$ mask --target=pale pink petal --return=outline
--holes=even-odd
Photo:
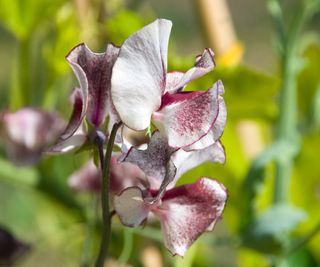
[[[171,93],[175,93],[178,91],[182,90],[186,84],[206,74],[211,71],[212,71],[215,66],[214,58],[214,54],[212,50],[208,48],[206,49],[205,49],[202,55],[197,57],[196,60],[195,66],[182,75],[180,74],[182,73],[171,73],[168,78],[167,80],[166,87],[166,91]]]
[[[123,160],[127,162],[130,162],[138,166],[148,177],[150,184],[150,188],[153,189],[158,190],[164,179],[166,175],[167,165],[170,160],[170,155],[176,150],[168,146],[168,142],[166,138],[161,135],[159,131],[156,131],[152,136],[146,150],[140,150],[133,147],[131,148]]]
[[[98,192],[101,188],[101,171],[97,168],[92,160],[89,160],[82,168],[72,174],[68,179],[68,184],[70,188],[76,191],[93,192]]]
[[[87,135],[82,133],[77,133],[76,131],[76,133],[72,135],[72,136],[65,140],[60,139],[56,144],[50,147],[46,151],[47,154],[61,154],[70,152],[80,147],[85,144],[88,139]]]
[[[191,145],[183,148],[186,151],[203,149],[210,146],[219,140],[219,139],[222,135],[226,124],[227,114],[226,106],[223,97],[219,96],[219,112],[215,122],[208,134],[203,137],[198,141]]]
[[[114,208],[116,212],[119,216],[121,223],[127,226],[131,227],[135,227],[141,225],[147,218],[148,214],[153,206],[145,202],[142,190],[138,187],[131,187],[126,189],[119,194],[114,197]]]
[[[147,185],[146,176],[142,170],[138,166],[133,164],[129,162],[118,162],[119,155],[115,154],[111,157],[110,166],[110,191],[113,192],[118,193],[126,188],[136,186],[146,187]]]
[[[86,105],[84,101],[84,95],[82,90],[78,88],[76,88],[73,92],[71,96],[71,101],[73,105],[73,111],[68,124],[64,132],[60,137],[61,140],[65,140],[69,138],[75,133],[80,126],[82,122],[86,112]]]
[[[213,226],[221,217],[224,209],[227,198],[227,193],[225,187],[217,181],[203,177],[194,184],[191,184],[178,187],[168,191],[166,193],[162,199],[162,205],[153,207],[152,211],[160,217],[161,225],[166,247],[168,248],[173,255],[177,255],[184,256],[186,251],[201,234],[205,232],[208,228]]]
[[[158,109],[161,103],[161,96],[165,90],[167,66],[167,56],[168,44],[172,23],[164,19],[157,19],[156,21],[146,26],[128,38],[121,47],[119,55],[114,65],[111,82],[111,86],[112,99],[122,121],[130,128],[134,130],[144,130],[149,126],[152,112]]]
[[[67,59],[74,71],[79,81],[84,96],[84,100],[87,101],[87,105],[86,114],[89,121],[97,127],[104,122],[105,118],[111,111],[114,116],[114,114],[112,106],[110,93],[112,68],[118,55],[119,48],[109,44],[105,53],[94,53],[84,44],[80,44],[71,51],[67,57]]]
[[[204,92],[202,91],[179,93],[173,95],[165,94],[163,100],[163,104],[159,110],[153,114],[153,120],[158,129],[167,137],[170,146],[178,148],[188,146],[194,143],[206,135],[214,125],[219,112],[219,106],[218,97],[219,87],[223,86],[222,82],[218,81],[209,90]]]
[[[34,164],[40,160],[42,155],[46,148],[54,142],[62,132],[65,126],[65,122],[60,117],[57,113],[44,111],[39,109],[31,108],[23,108],[14,113],[8,112],[4,112],[1,117],[1,136],[3,141],[9,158],[17,165],[30,165]]]
[[[204,149],[199,150],[187,151],[180,149],[173,154],[171,158],[173,162],[177,169],[177,171],[174,180],[170,185],[171,188],[176,182],[183,174],[196,167],[206,162],[219,163],[223,164],[226,158],[224,149],[221,143],[219,141]]]

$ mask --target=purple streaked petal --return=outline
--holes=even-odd
[[[219,89],[222,85],[222,82],[218,81],[208,91],[204,92],[178,93],[179,97],[177,97],[178,101],[174,102],[169,102],[158,111],[153,113],[153,120],[158,129],[167,137],[170,146],[178,148],[188,146],[196,142],[208,133],[213,126],[218,114],[219,109],[218,94]],[[184,99],[185,95],[189,96],[189,99]],[[181,101],[178,100],[182,95],[183,97]]]
[[[138,187],[129,187],[124,190],[118,195],[114,196],[114,208],[116,212],[119,216],[121,223],[127,226],[131,227],[135,227],[140,225],[146,220],[148,215],[150,211],[153,206],[149,204],[144,201],[144,196],[142,190]]]
[[[186,251],[200,235],[206,231],[216,223],[221,218],[227,198],[227,193],[225,187],[217,181],[205,177],[201,177],[196,183],[177,187],[171,190],[167,191],[162,200],[163,201],[160,207],[155,207],[151,210],[160,217],[161,225],[166,247],[168,248],[173,255],[177,255],[184,256]]]
[[[139,150],[133,147],[129,151],[123,160],[123,161],[130,162],[138,166],[148,177],[151,189],[158,190],[164,179],[166,175],[167,169],[167,165],[170,160],[170,155],[176,150],[168,146],[168,142],[166,138],[161,135],[159,131],[153,133],[151,138],[147,150]]]
[[[119,55],[114,65],[111,82],[112,86],[111,89],[112,99],[122,121],[130,128],[134,130],[144,130],[149,126],[152,112],[158,109],[161,103],[161,96],[165,90],[167,66],[167,56],[168,44],[172,23],[164,19],[157,19],[156,21],[146,26],[128,38],[121,47]]]
[[[182,75],[178,71],[178,73],[173,72],[170,76],[171,77],[167,80],[166,87],[166,91],[171,93],[175,93],[183,89],[186,84],[206,74],[211,71],[212,71],[215,66],[214,58],[214,54],[212,50],[208,48],[206,49],[205,49],[202,55],[197,57],[196,60],[195,66]]]
[[[118,55],[119,48],[109,44],[105,53],[94,53],[84,44],[80,44],[71,51],[67,57],[67,60],[73,69],[79,81],[83,94],[88,96],[87,108],[86,112],[88,120],[97,127],[104,122],[105,118],[110,111],[112,105],[110,96],[111,78],[112,69],[115,61]],[[86,100],[85,96],[84,100]]]
[[[223,133],[226,124],[227,114],[226,106],[223,97],[219,96],[219,112],[215,122],[208,134],[203,137],[198,141],[191,145],[183,148],[186,151],[203,149],[210,146],[219,140]]]
[[[61,140],[65,140],[69,138],[75,133],[80,126],[82,122],[86,112],[86,105],[84,101],[84,95],[82,90],[78,88],[76,88],[73,92],[71,96],[71,101],[73,104],[73,111],[68,124],[65,130],[61,136],[60,137]]]
[[[219,141],[204,149],[198,150],[187,151],[180,149],[174,153],[171,158],[173,162],[177,169],[176,176],[175,174],[174,182],[170,184],[171,188],[181,176],[188,171],[206,162],[219,163],[223,164],[225,161],[225,152],[222,145]]]

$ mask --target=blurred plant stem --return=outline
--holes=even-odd
[[[298,146],[298,149],[294,149],[292,153],[289,153],[287,157],[280,157],[276,162],[276,173],[274,187],[274,204],[283,204],[289,202],[290,182],[292,174],[292,168],[295,156],[300,151],[299,143],[300,141],[297,122],[297,77],[300,65],[298,52],[299,44],[299,36],[303,27],[315,11],[313,8],[316,1],[306,1],[301,3],[302,7],[296,13],[288,29],[286,29],[282,6],[280,0],[268,0],[268,8],[272,18],[276,34],[276,39],[280,60],[282,84],[281,85],[279,105],[279,115],[276,136],[276,142],[279,141],[289,142],[292,147]],[[280,267],[288,266],[286,251],[282,255],[276,257],[273,266]],[[288,247],[284,243],[284,248]]]
[[[300,32],[310,17],[316,12],[318,4],[316,0],[304,2],[303,1],[302,8],[296,12],[293,22],[289,29],[286,32],[281,1],[277,0],[269,0],[268,5],[269,11],[271,15],[276,33],[276,40],[278,45],[281,68],[282,83],[280,93],[279,109],[280,113],[277,128],[277,141],[283,141],[290,142],[294,146],[298,144],[300,140],[297,125],[297,77],[299,70],[299,59],[298,55],[299,39]],[[291,152],[291,155],[285,159],[279,160],[276,163],[276,174],[274,192],[274,203],[284,203],[288,201],[289,195],[291,172],[294,158],[296,154]]]
[[[102,178],[101,199],[102,205],[102,222],[101,237],[100,250],[94,267],[103,267],[105,259],[108,254],[109,245],[111,233],[111,217],[109,205],[109,192],[110,178],[109,174],[110,170],[110,162],[114,143],[117,131],[121,125],[121,121],[120,123],[116,123],[113,127],[108,141],[107,148],[105,155],[103,157],[103,144],[99,143],[98,146],[100,157],[101,162]]]
[[[91,266],[92,258],[92,246],[94,231],[96,223],[98,217],[97,216],[98,202],[99,200],[96,194],[92,194],[89,203],[86,214],[87,214],[86,218],[85,233],[84,241],[81,260],[81,267],[89,267]]]
[[[11,85],[12,87],[12,94],[10,94],[10,106],[11,110],[16,110],[24,106],[31,104],[31,93],[30,71],[29,73],[30,68],[29,64],[30,60],[30,39],[28,38],[18,40],[16,65],[14,66],[16,69],[15,74],[12,78],[13,80]]]

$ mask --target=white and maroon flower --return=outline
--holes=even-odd
[[[211,137],[198,147],[203,148],[218,140],[224,127],[225,121],[220,114],[220,110],[225,110],[223,98],[219,95],[223,93],[223,85],[221,81],[216,82],[208,91],[181,92],[187,83],[211,71],[215,65],[213,57],[213,52],[209,49],[205,49],[202,55],[197,57],[195,66],[185,73],[177,72],[167,73],[167,58],[168,44],[172,23],[164,19],[158,19],[129,37],[121,47],[113,68],[111,80],[111,94],[114,105],[122,121],[130,128],[138,131],[148,128],[152,120],[161,132],[168,137],[169,145],[176,148],[189,146],[208,135]]]
[[[111,193],[118,193],[128,187],[137,186],[145,184],[146,177],[142,170],[137,166],[129,162],[118,162],[119,157],[118,153],[111,156],[110,169],[110,187],[109,189]],[[89,160],[85,165],[71,175],[68,179],[68,183],[70,188],[78,192],[100,192],[102,184],[101,171],[94,163],[93,160]]]
[[[167,138],[161,135],[160,132],[155,132],[151,138],[150,142],[146,150],[139,150],[132,147],[123,159],[124,161],[134,163],[146,174],[147,184],[126,188],[119,194],[114,197],[114,207],[122,223],[127,226],[134,227],[138,226],[146,221],[150,213],[157,215],[160,220],[166,246],[173,254],[177,254],[183,256],[188,247],[204,232],[208,230],[212,230],[217,220],[221,217],[227,197],[226,189],[223,185],[216,181],[206,177],[200,178],[196,183],[177,187],[173,187],[175,183],[183,173],[206,161],[218,162],[223,163],[225,159],[224,149],[218,141],[208,148],[196,151],[185,151],[181,149],[174,149],[168,145]]]
[[[1,119],[2,128],[1,135],[9,158],[17,165],[29,165],[34,164],[40,160],[43,152],[55,141],[62,132],[65,126],[64,122],[58,114],[53,112],[47,112],[39,109],[31,108],[23,108],[14,113],[7,111],[1,114]]]
[[[80,129],[85,117],[94,128],[98,129],[104,122],[107,116],[109,119],[109,130],[111,129],[114,123],[119,121],[118,115],[113,106],[110,93],[111,87],[111,75],[113,66],[119,52],[119,48],[111,44],[107,44],[107,50],[103,53],[94,53],[84,44],[79,44],[67,55],[66,59],[73,70],[81,87],[75,89],[72,95],[73,111],[68,124],[64,132],[60,137],[56,146],[49,151],[55,153],[68,151],[72,148],[80,146],[87,140],[83,135],[76,133]]]

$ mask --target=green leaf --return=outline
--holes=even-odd
[[[37,171],[32,167],[22,167],[18,168],[10,162],[4,159],[0,159],[0,179],[6,181],[18,184],[20,185],[35,186],[39,180],[39,175]]]
[[[108,36],[110,40],[111,41],[118,45],[122,44],[128,37],[130,35],[138,30],[144,26],[144,22],[143,21],[138,15],[133,12],[126,10],[124,10],[119,12],[114,16],[109,19],[106,24],[106,29],[108,33]]]
[[[14,0],[10,1],[0,0],[0,18],[2,23],[17,39],[22,40],[28,38],[32,33],[36,27],[40,25],[45,20],[50,20],[52,17],[52,15],[61,4],[63,2],[60,0],[56,1],[44,0],[32,0],[26,1]]]
[[[290,140],[279,140],[268,147],[263,151],[261,155],[254,160],[244,181],[242,191],[243,191],[242,212],[243,216],[241,226],[242,224],[242,229],[246,228],[248,223],[251,221],[254,215],[254,201],[265,178],[265,172],[266,168],[270,163],[274,161],[281,162],[286,161],[292,158],[297,155],[300,150],[300,144],[298,141]]]
[[[245,246],[255,249],[261,252],[268,253],[278,253],[287,247],[287,235],[291,232],[297,227],[299,223],[306,219],[306,213],[302,210],[290,205],[282,205],[278,204],[280,205],[275,205],[268,209],[257,217],[248,227],[246,232],[245,232],[243,241]]]

